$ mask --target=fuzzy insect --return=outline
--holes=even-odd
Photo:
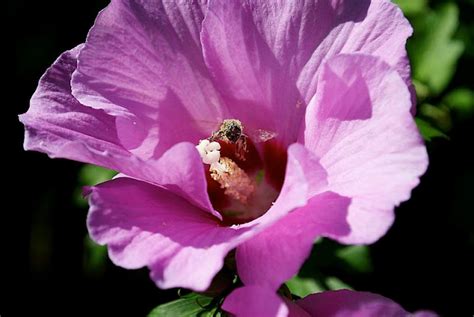
[[[247,137],[244,133],[244,128],[242,124],[239,120],[233,119],[225,119],[221,124],[218,130],[213,133],[209,140],[210,141],[223,141],[229,143],[235,144],[236,148],[235,152],[237,157],[242,160],[245,160],[245,154],[248,150],[247,149]]]

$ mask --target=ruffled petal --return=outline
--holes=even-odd
[[[283,300],[273,291],[267,288],[256,286],[248,286],[236,289],[228,296],[226,298],[222,306],[222,309],[237,317],[257,316],[264,317],[287,317],[289,311]]]
[[[228,252],[273,224],[290,211],[305,204],[307,192],[302,172],[299,170],[289,174],[279,198],[266,214],[246,224],[228,227],[221,224],[218,217],[202,210],[202,206],[198,206],[179,196],[183,190],[174,186],[159,187],[154,185],[125,177],[121,177],[89,189],[89,200],[91,207],[88,220],[88,226],[91,237],[99,243],[108,245],[110,257],[117,265],[128,268],[150,267],[152,279],[162,288],[184,287],[199,291],[206,290],[214,276],[222,267],[224,258]],[[167,181],[161,179],[160,183],[171,183],[184,184],[188,176],[190,181],[193,176],[170,173]],[[160,160],[173,157],[167,153]]]
[[[412,34],[412,29],[399,8],[387,0],[333,1],[271,1],[259,0],[255,1],[214,1],[209,4],[209,9],[203,24],[201,38],[205,60],[215,80],[215,84],[230,106],[229,111],[248,125],[276,132],[283,143],[289,144],[295,141],[299,126],[307,104],[316,91],[320,68],[324,61],[337,54],[361,52],[379,57],[397,69],[406,82],[411,88],[410,69],[405,47],[406,39]]]
[[[19,116],[26,129],[24,146],[26,150],[34,150],[47,153],[51,157],[60,157],[103,166],[120,172],[126,175],[153,183],[170,189],[197,205],[219,217],[221,216],[212,208],[207,192],[207,185],[202,165],[202,161],[193,144],[189,143],[181,143],[173,146],[158,160],[150,160],[144,161],[138,158],[124,148],[117,135],[115,118],[107,114],[103,111],[84,106],[77,101],[71,94],[70,80],[72,72],[76,69],[77,56],[82,46],[78,46],[74,49],[64,53],[58,59],[47,71],[41,79],[37,90],[32,97],[29,112]]]
[[[309,255],[316,238],[323,236],[338,237],[347,235],[350,231],[346,219],[350,199],[331,192],[327,192],[316,196],[308,201],[307,205],[292,212],[272,226],[238,247],[236,255],[238,272],[241,279],[246,285],[263,285],[273,290],[278,289],[282,283],[296,274]]]
[[[78,67],[73,76],[72,87],[74,96],[85,105],[104,111],[118,117],[118,136],[127,148],[144,159],[160,155],[173,144],[183,141],[197,142],[201,138],[207,137],[224,117],[223,106],[208,77],[207,70],[203,62],[198,36],[206,7],[203,1],[181,2],[161,0],[148,1],[134,0],[136,1],[115,0],[100,13],[86,40],[85,46],[79,57]]]
[[[324,65],[319,84],[320,88],[308,107],[306,115],[306,126],[304,134],[304,145],[321,159],[321,163],[327,172],[330,190],[352,199],[348,217],[351,234],[338,240],[347,243],[371,243],[381,237],[394,221],[393,208],[409,198],[411,190],[419,183],[419,178],[426,170],[428,161],[426,150],[410,111],[411,104],[409,92],[406,85],[397,72],[384,62],[374,56],[356,55],[340,55],[333,58]]]
[[[288,164],[287,175],[297,172],[304,171],[305,178],[300,182],[301,186],[300,190],[304,192],[304,182],[307,186],[306,190],[307,200],[306,205],[291,212],[252,239],[245,242],[237,248],[236,257],[239,276],[245,285],[261,285],[273,290],[278,289],[282,283],[296,274],[310,253],[315,240],[319,236],[340,237],[349,234],[349,229],[346,219],[350,199],[330,192],[319,193],[326,183],[324,170],[315,159],[302,145],[294,144],[288,150]]]
[[[83,106],[71,94],[70,82],[72,73],[76,68],[78,55],[83,45],[77,47],[62,54],[46,72],[40,80],[38,87],[31,99],[29,109],[27,113],[20,115],[20,120],[25,126],[25,134],[24,149],[43,152],[54,158],[65,158],[103,166],[113,169],[118,170],[122,160],[129,158],[131,154],[123,148],[117,136],[115,119],[102,111]]]
[[[221,215],[212,207],[207,190],[207,183],[201,159],[193,144],[184,142],[173,146],[157,160],[150,160],[145,162],[134,164],[131,168],[139,169],[143,175],[140,179],[148,181],[152,183],[163,187],[186,199],[195,205],[209,212],[221,220]]]
[[[91,207],[88,219],[88,226],[91,237],[100,244],[108,244],[110,258],[117,265],[130,269],[146,266],[150,268],[152,278],[160,288],[183,287],[202,291],[208,287],[213,277],[222,268],[224,256],[235,246],[235,238],[250,230],[250,228],[233,229],[220,226],[218,219],[194,206],[172,192],[150,184],[122,177],[97,186],[90,189],[89,199]]]
[[[413,30],[400,9],[390,1],[386,0],[331,0],[332,11],[327,11],[322,28],[326,31],[324,39],[320,42],[303,68],[298,78],[297,85],[305,101],[309,101],[317,90],[319,75],[322,69],[321,67],[325,61],[338,54],[362,53],[378,57],[396,69],[408,86],[412,94],[413,108],[415,105],[414,100],[415,96],[410,77],[410,67],[405,46],[407,38],[411,35]]]

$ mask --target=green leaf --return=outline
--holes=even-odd
[[[353,288],[348,285],[338,278],[334,277],[328,277],[325,281],[328,286],[330,290],[348,289],[352,290]]]
[[[369,248],[366,246],[349,246],[336,251],[336,256],[345,262],[349,268],[355,272],[360,273],[367,273],[371,272],[373,268]]]
[[[456,115],[459,119],[463,120],[468,119],[474,115],[474,91],[468,89],[462,88],[454,90],[447,94],[443,99],[443,103],[449,107]]]
[[[207,311],[204,311],[198,314],[198,317],[222,317],[227,316],[222,310],[216,307],[212,309]]]
[[[296,295],[300,297],[304,297],[308,295],[326,290],[326,288],[319,282],[316,279],[304,277],[296,276],[291,279],[285,283],[290,290],[292,294]]]
[[[405,15],[410,16],[416,15],[421,13],[425,11],[427,8],[427,0],[395,0],[394,2],[398,5],[399,5]]]
[[[453,3],[448,3],[441,6],[436,11],[428,11],[424,14],[413,19],[413,23],[415,31],[413,39],[408,42],[408,49],[412,64],[413,70],[413,77],[429,87],[432,94],[436,95],[443,91],[451,79],[456,69],[457,62],[463,51],[464,47],[462,42],[452,38],[454,33],[457,29],[459,23],[458,19],[459,11],[457,5]]]
[[[202,295],[194,293],[186,295],[179,299],[165,304],[160,305],[153,309],[148,315],[148,317],[173,317],[178,316],[183,317],[208,316],[213,316],[208,313],[215,313],[216,307],[210,308],[204,308],[210,304],[211,304],[212,298]]]
[[[419,118],[416,118],[415,120],[419,130],[421,134],[426,141],[430,141],[434,138],[438,138],[439,137],[447,139],[449,138],[442,132],[434,127],[429,123]]]
[[[290,290],[292,294],[293,294],[302,298],[312,294],[328,290],[351,289],[353,288],[345,283],[340,279],[334,276],[324,277],[320,279],[316,278],[305,278],[298,276],[296,276],[291,279],[285,283]]]

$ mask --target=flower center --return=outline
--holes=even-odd
[[[286,164],[286,150],[278,144],[275,138],[276,134],[268,131],[259,130],[255,133],[244,131],[244,127],[240,121],[235,119],[227,119],[222,122],[219,127],[208,139],[200,140],[196,147],[205,165],[209,196],[214,208],[221,213],[226,224],[238,224],[250,221],[265,213],[276,199],[283,183]]]
[[[210,165],[209,171],[212,179],[220,184],[221,188],[225,189],[224,193],[231,198],[236,200],[244,204],[246,204],[249,198],[255,191],[256,183],[250,178],[245,171],[240,168],[233,160],[227,157],[220,157],[220,151],[221,147],[218,142],[206,140],[201,140],[197,148],[204,163]]]

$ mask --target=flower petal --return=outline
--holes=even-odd
[[[194,145],[190,143],[183,142],[172,147],[167,151],[157,160],[149,160],[146,162],[139,163],[134,166],[135,169],[141,169],[143,176],[139,179],[146,180],[157,185],[161,186],[186,199],[195,205],[209,212],[221,220],[221,215],[212,207],[207,190],[207,183],[201,159]]]
[[[203,62],[198,36],[206,7],[202,1],[182,2],[163,0],[146,1],[140,0],[129,1],[123,0],[115,0],[101,12],[89,34],[84,47],[79,57],[78,67],[72,78],[73,95],[82,103],[93,108],[102,109],[106,112],[120,118],[118,124],[119,136],[126,147],[144,159],[162,154],[170,145],[183,141],[197,142],[201,138],[207,137],[224,117],[222,104],[208,77],[207,69]],[[193,122],[202,120],[212,122],[203,122],[203,127]]]
[[[225,255],[233,248],[233,238],[250,230],[249,228],[233,229],[221,227],[217,218],[200,210],[183,199],[164,189],[139,181],[122,177],[92,188],[89,196],[91,208],[88,219],[88,226],[91,237],[100,244],[109,244],[109,256],[116,265],[131,269],[149,266],[153,280],[162,288],[183,287],[202,291],[208,287],[214,275],[221,269]]]
[[[315,93],[321,66],[326,59],[340,53],[362,52],[380,57],[398,70],[407,83],[411,86],[410,69],[405,48],[406,39],[411,35],[412,29],[399,8],[387,0],[365,0],[321,1],[311,0],[289,1],[280,0],[268,2],[264,0],[248,1],[216,1],[209,3],[209,9],[203,24],[201,39],[206,63],[214,77],[216,86],[224,96],[229,106],[229,111],[245,123],[251,123],[260,128],[276,132],[284,144],[293,143],[306,105]]]
[[[277,133],[277,137],[283,144],[290,144],[296,140],[299,124],[305,111],[298,102],[299,96],[296,86],[296,76],[287,73],[294,65],[294,60],[304,59],[304,55],[309,55],[308,48],[304,46],[313,44],[309,42],[301,43],[294,47],[300,32],[306,35],[313,34],[312,23],[302,30],[298,28],[304,24],[292,22],[292,15],[298,21],[305,18],[305,12],[313,12],[307,8],[288,1],[211,1],[203,26],[201,37],[205,61],[213,76],[215,84],[226,100],[231,114],[242,121],[249,129],[262,129]]]
[[[25,126],[25,136],[24,149],[43,152],[54,158],[60,157],[99,165],[118,170],[120,163],[118,158],[124,159],[130,157],[130,153],[123,148],[117,137],[115,119],[102,111],[83,106],[71,94],[70,80],[72,72],[76,69],[77,61],[77,56],[82,47],[82,45],[63,53],[46,72],[40,80],[38,87],[31,99],[30,107],[27,113],[20,115],[20,120]]]
[[[30,110],[19,118],[25,126],[26,132],[24,145],[26,150],[34,150],[47,153],[51,157],[60,157],[103,166],[120,172],[129,176],[167,187],[195,204],[219,217],[221,216],[212,208],[207,192],[207,185],[201,160],[193,144],[185,143],[175,145],[159,160],[142,161],[123,148],[117,136],[115,118],[100,110],[93,109],[82,105],[71,95],[70,80],[77,63],[77,56],[82,46],[79,46],[62,54],[41,79],[38,87],[31,100]]]
[[[338,240],[347,243],[371,243],[381,237],[388,229],[393,221],[393,210],[395,206],[409,198],[411,190],[418,184],[420,176],[425,172],[428,160],[425,147],[410,112],[411,102],[407,87],[396,71],[376,57],[355,54],[335,56],[324,65],[319,84],[320,88],[308,107],[306,115],[306,128],[304,132],[304,145],[321,159],[321,163],[328,173],[330,190],[352,198],[348,219],[351,226],[351,234]]]
[[[408,313],[399,305],[391,300],[382,296],[376,294],[365,292],[359,292],[347,290],[340,290],[336,291],[327,291],[311,295],[295,302],[312,316],[326,316],[334,317],[343,316],[354,317],[358,316],[369,317],[388,316],[386,317],[417,316]],[[432,316],[437,316],[433,314]]]
[[[206,289],[214,276],[222,267],[224,258],[229,251],[268,227],[290,211],[304,204],[306,197],[306,191],[301,192],[297,184],[301,183],[300,175],[294,175],[291,185],[285,185],[282,190],[283,196],[277,200],[270,210],[263,216],[243,225],[228,227],[222,226],[218,218],[202,210],[174,193],[173,186],[167,189],[129,178],[121,177],[89,189],[89,200],[91,207],[88,220],[88,226],[91,237],[99,243],[109,245],[109,254],[114,263],[125,268],[137,268],[146,266],[150,268],[152,278],[160,288],[183,287],[201,291]],[[174,179],[175,175],[170,173],[168,183],[181,183]],[[160,159],[166,159],[166,154]]]
[[[412,87],[410,76],[410,68],[405,47],[407,38],[412,35],[412,28],[399,8],[389,0],[345,0],[341,1],[332,1],[333,11],[324,18],[324,28],[327,32],[324,38],[318,45],[302,70],[297,85],[307,103],[317,90],[319,76],[323,62],[338,54],[349,54],[358,52],[378,57],[396,69],[409,87]]]
[[[278,289],[282,283],[296,274],[301,266],[309,255],[315,240],[319,236],[339,237],[349,234],[349,228],[346,219],[350,199],[330,192],[313,194],[318,192],[317,188],[323,188],[315,182],[325,184],[324,171],[317,161],[306,151],[302,145],[293,144],[288,151],[288,162],[287,175],[303,170],[308,172],[305,179],[299,181],[302,191],[304,191],[302,181],[309,185],[306,194],[308,200],[306,205],[291,212],[267,229],[238,247],[236,257],[239,276],[246,285],[263,285],[273,290]]]
[[[246,285],[264,285],[273,290],[278,289],[282,283],[296,274],[310,253],[316,237],[324,236],[337,237],[346,235],[350,232],[349,227],[345,219],[350,199],[328,192],[316,196],[309,201],[306,206],[295,210],[272,226],[241,245],[237,249],[236,257],[239,276]]]
[[[236,289],[228,296],[226,298],[221,308],[237,317],[255,316],[268,317],[284,317],[288,316],[289,311],[283,300],[272,290],[258,286],[247,286]]]

